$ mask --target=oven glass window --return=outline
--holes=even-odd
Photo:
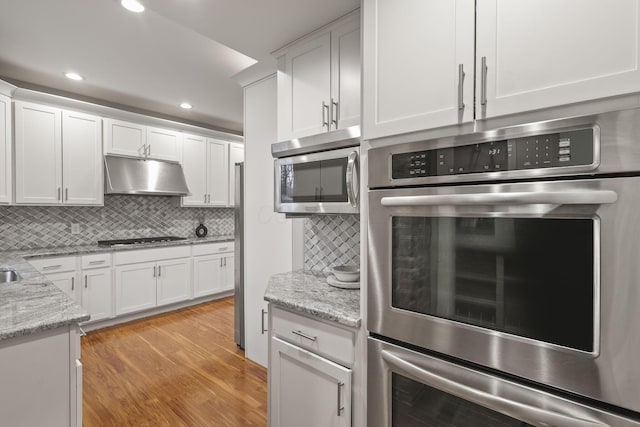
[[[592,219],[480,218],[454,218],[392,217],[392,305],[397,308],[444,318],[585,351],[594,351],[594,224]]]
[[[392,373],[392,426],[397,427],[526,427],[531,425],[459,398],[397,374]]]

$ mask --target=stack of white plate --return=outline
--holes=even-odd
[[[343,265],[341,266],[336,266],[332,267],[332,275],[327,276],[327,283],[332,286],[344,289],[360,289],[360,271],[359,266],[353,265]]]

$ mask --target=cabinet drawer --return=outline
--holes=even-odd
[[[160,261],[160,260],[182,258],[190,256],[190,246],[178,246],[176,247],[158,248],[154,249],[136,250],[127,250],[116,252],[114,255],[114,265],[123,265],[136,263]]]
[[[61,272],[72,271],[76,269],[76,257],[72,256],[73,257],[63,257],[41,258],[30,259],[29,263],[40,272],[44,274],[54,273]]]
[[[81,257],[81,268],[84,269],[104,267],[111,267],[111,253],[102,253],[98,254],[85,255]]]
[[[201,244],[197,244],[193,246],[192,256],[209,255],[219,253],[225,253],[234,251],[234,242],[221,242],[223,243]]]
[[[352,366],[354,357],[355,335],[353,331],[276,308],[271,304],[272,319],[271,328],[273,335],[304,348],[308,349],[329,359],[346,366]]]

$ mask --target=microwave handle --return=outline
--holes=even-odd
[[[346,174],[346,185],[348,198],[349,202],[352,207],[357,208],[359,203],[359,190],[353,186],[360,180],[353,179],[355,175],[356,177],[358,173],[358,151],[354,151],[349,154],[347,163]]]
[[[468,401],[473,402],[502,414],[506,409],[509,416],[521,419],[526,422],[537,421],[542,421],[549,425],[561,427],[586,426],[603,427],[607,425],[593,419],[584,419],[561,413],[548,408],[537,407],[486,392],[447,378],[425,369],[388,350],[382,350],[381,355],[385,362],[397,369],[405,372],[424,384]]]
[[[617,192],[610,190],[576,190],[570,191],[524,192],[490,193],[480,193],[412,196],[398,196],[384,197],[380,200],[382,205],[388,207],[413,206],[428,206],[447,205],[452,206],[475,205],[515,205],[548,204],[564,205],[571,204],[611,204],[617,202]]]

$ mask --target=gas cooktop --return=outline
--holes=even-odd
[[[98,245],[103,246],[132,245],[135,244],[153,243],[174,241],[183,240],[187,239],[183,237],[171,236],[160,236],[158,237],[150,237],[136,238],[126,239],[106,240],[102,240],[98,241]]]

